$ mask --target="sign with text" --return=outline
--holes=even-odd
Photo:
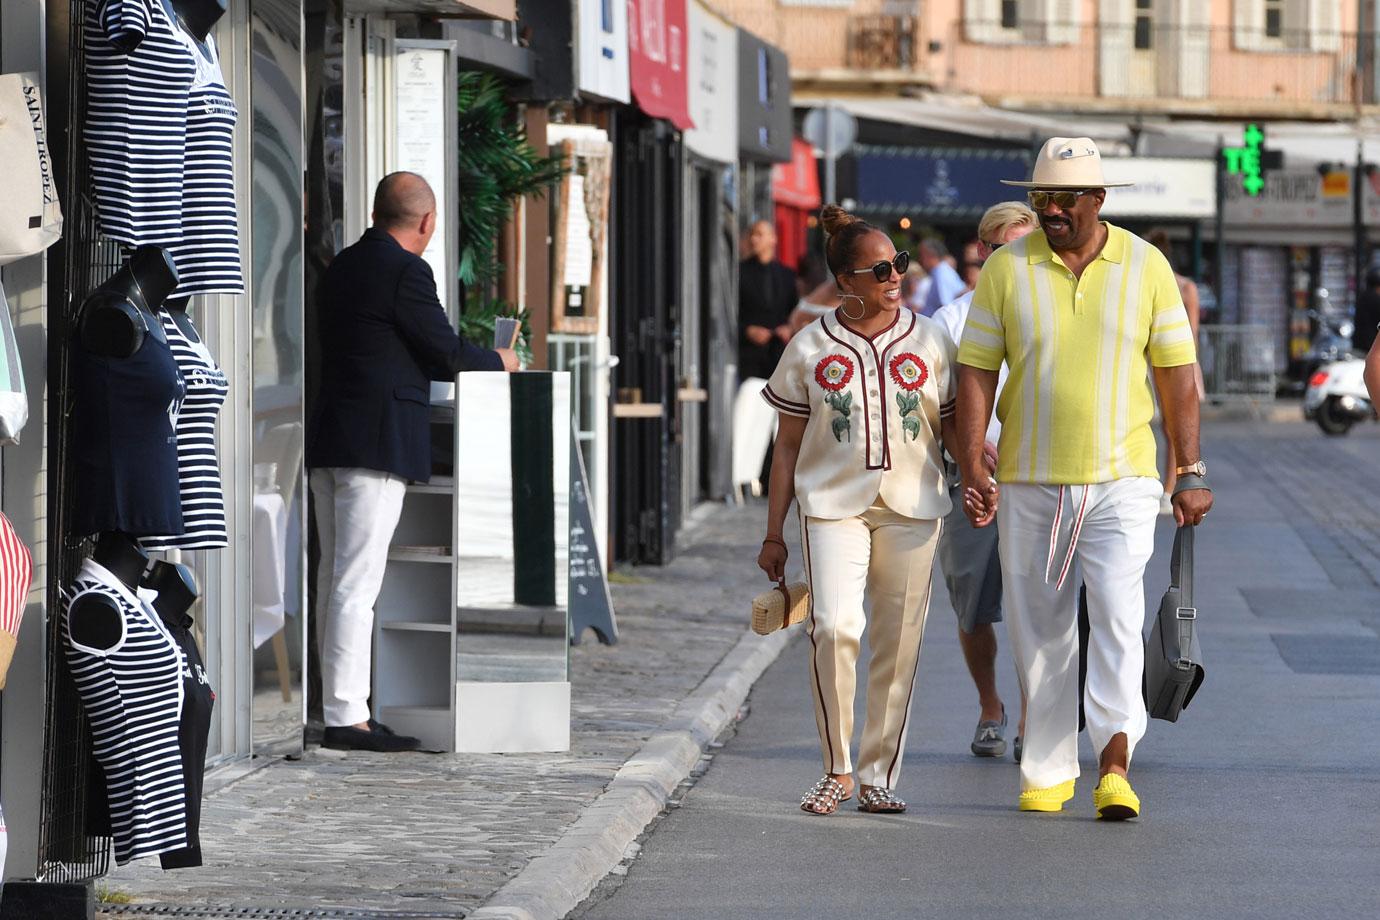
[[[629,87],[628,9],[624,0],[578,0],[578,84],[581,92],[611,101],[625,103],[630,102]]]
[[[1115,158],[1107,157],[1102,160],[1105,179],[1109,182],[1135,182],[1134,186],[1109,188],[1101,214],[1114,218],[1210,219],[1216,215],[1216,166],[1211,159],[1186,159],[1137,157]]]
[[[687,147],[701,156],[721,162],[734,163],[738,157],[738,68],[737,29],[710,12],[699,0],[691,0],[689,8],[689,104],[694,126],[684,132],[684,140]]]
[[[394,113],[395,137],[391,171],[404,170],[419,174],[431,185],[437,201],[436,230],[422,256],[432,269],[440,302],[454,316],[459,305],[453,301],[459,288],[454,279],[456,263],[450,251],[454,241],[450,183],[456,152],[453,134],[456,76],[450,43],[399,41],[394,73],[395,99]]]
[[[683,130],[694,126],[688,111],[687,60],[687,0],[627,0],[629,65],[631,89],[639,108],[648,115],[670,121],[677,128]]]

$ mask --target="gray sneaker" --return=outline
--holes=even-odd
[[[1006,752],[1006,742],[1004,738],[1004,732],[1007,722],[1004,710],[1000,721],[985,720],[978,723],[971,746],[971,750],[974,755],[980,757],[1000,757]]]

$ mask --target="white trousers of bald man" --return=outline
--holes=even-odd
[[[836,520],[802,516],[802,544],[811,598],[811,615],[806,625],[811,645],[811,685],[825,771],[836,775],[854,772],[851,750],[857,665],[861,638],[866,629],[871,650],[866,686],[866,716],[857,762],[857,780],[864,785],[893,789],[901,769],[910,705],[930,596],[932,563],[942,522],[909,518],[893,512],[880,500],[860,516]],[[873,601],[870,619],[863,610],[865,591]]]
[[[1147,717],[1142,695],[1144,600],[1142,576],[1151,557],[1162,485],[1150,477],[1130,477],[1099,484],[1063,486],[1003,483],[998,511],[1005,611],[1012,652],[1028,700],[1021,766],[1021,790],[1052,787],[1078,776],[1078,599],[1080,582],[1086,584],[1090,625],[1084,708],[1089,739],[1098,756],[1115,734],[1126,733],[1129,756],[1146,731]]]

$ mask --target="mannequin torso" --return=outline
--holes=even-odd
[[[190,627],[192,618],[188,612],[198,597],[198,593],[193,575],[187,566],[163,561],[156,561],[141,582],[143,587],[156,591],[158,595],[152,605],[166,623]]]
[[[171,6],[175,12],[176,19],[185,30],[200,43],[204,43],[215,24],[227,11],[227,0],[171,0]],[[166,4],[170,0],[163,0]]]
[[[142,246],[135,250],[126,265],[88,297],[80,309],[79,329],[82,347],[90,353],[105,357],[128,358],[139,351],[147,334],[159,341],[167,341],[155,312],[176,284],[176,272],[170,256],[158,246]]]
[[[81,595],[70,607],[68,629],[73,639],[90,648],[107,650],[115,646],[124,634],[121,609],[111,597],[98,593]],[[134,595],[148,561],[147,556],[132,537],[116,530],[101,534],[91,558],[112,574]]]

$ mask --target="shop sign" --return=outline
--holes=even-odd
[[[395,63],[395,141],[393,169],[413,172],[425,178],[437,195],[436,230],[421,257],[430,265],[435,279],[440,303],[453,313],[460,306],[453,301],[455,266],[451,251],[453,216],[448,201],[456,150],[450,130],[453,126],[455,72],[449,42],[399,41]]]
[[[1266,172],[1260,195],[1251,197],[1236,183],[1228,182],[1225,187],[1223,213],[1225,222],[1230,225],[1260,226],[1349,228],[1354,225],[1352,194],[1332,194],[1325,190],[1325,178],[1314,167]],[[1380,175],[1362,184],[1363,219],[1367,225],[1380,223]],[[1350,192],[1350,178],[1348,174],[1347,187]]]
[[[801,210],[813,210],[821,206],[821,199],[817,162],[812,145],[803,139],[795,138],[792,144],[792,158],[790,163],[773,165],[771,177],[773,202]]]
[[[1029,156],[1025,151],[958,148],[948,149],[858,145],[852,148],[856,158],[858,210],[874,215],[927,220],[977,220],[988,207],[1000,202],[1016,199],[1020,193],[1002,185],[1000,180],[1029,174]]]
[[[687,60],[687,0],[627,0],[629,71],[632,94],[641,110],[652,117],[667,119],[678,129],[684,130],[694,126],[688,111]]]
[[[737,91],[738,87],[737,29],[711,12],[698,0],[691,0],[689,7],[689,73],[688,90],[690,114],[695,126],[684,133],[687,148],[705,157],[727,163],[736,162],[738,154]]]
[[[1134,186],[1108,189],[1102,213],[1108,217],[1141,218],[1212,219],[1216,213],[1216,164],[1210,159],[1183,159],[1127,157],[1123,158],[1104,158],[1103,163],[1104,176],[1108,182],[1134,181]]]
[[[629,86],[628,5],[620,0],[578,0],[578,82],[581,93],[616,102],[626,103],[630,101]]]
[[[784,163],[791,159],[792,121],[791,88],[788,56],[779,49],[766,43],[750,32],[738,30],[738,59],[739,153],[746,158]]]

